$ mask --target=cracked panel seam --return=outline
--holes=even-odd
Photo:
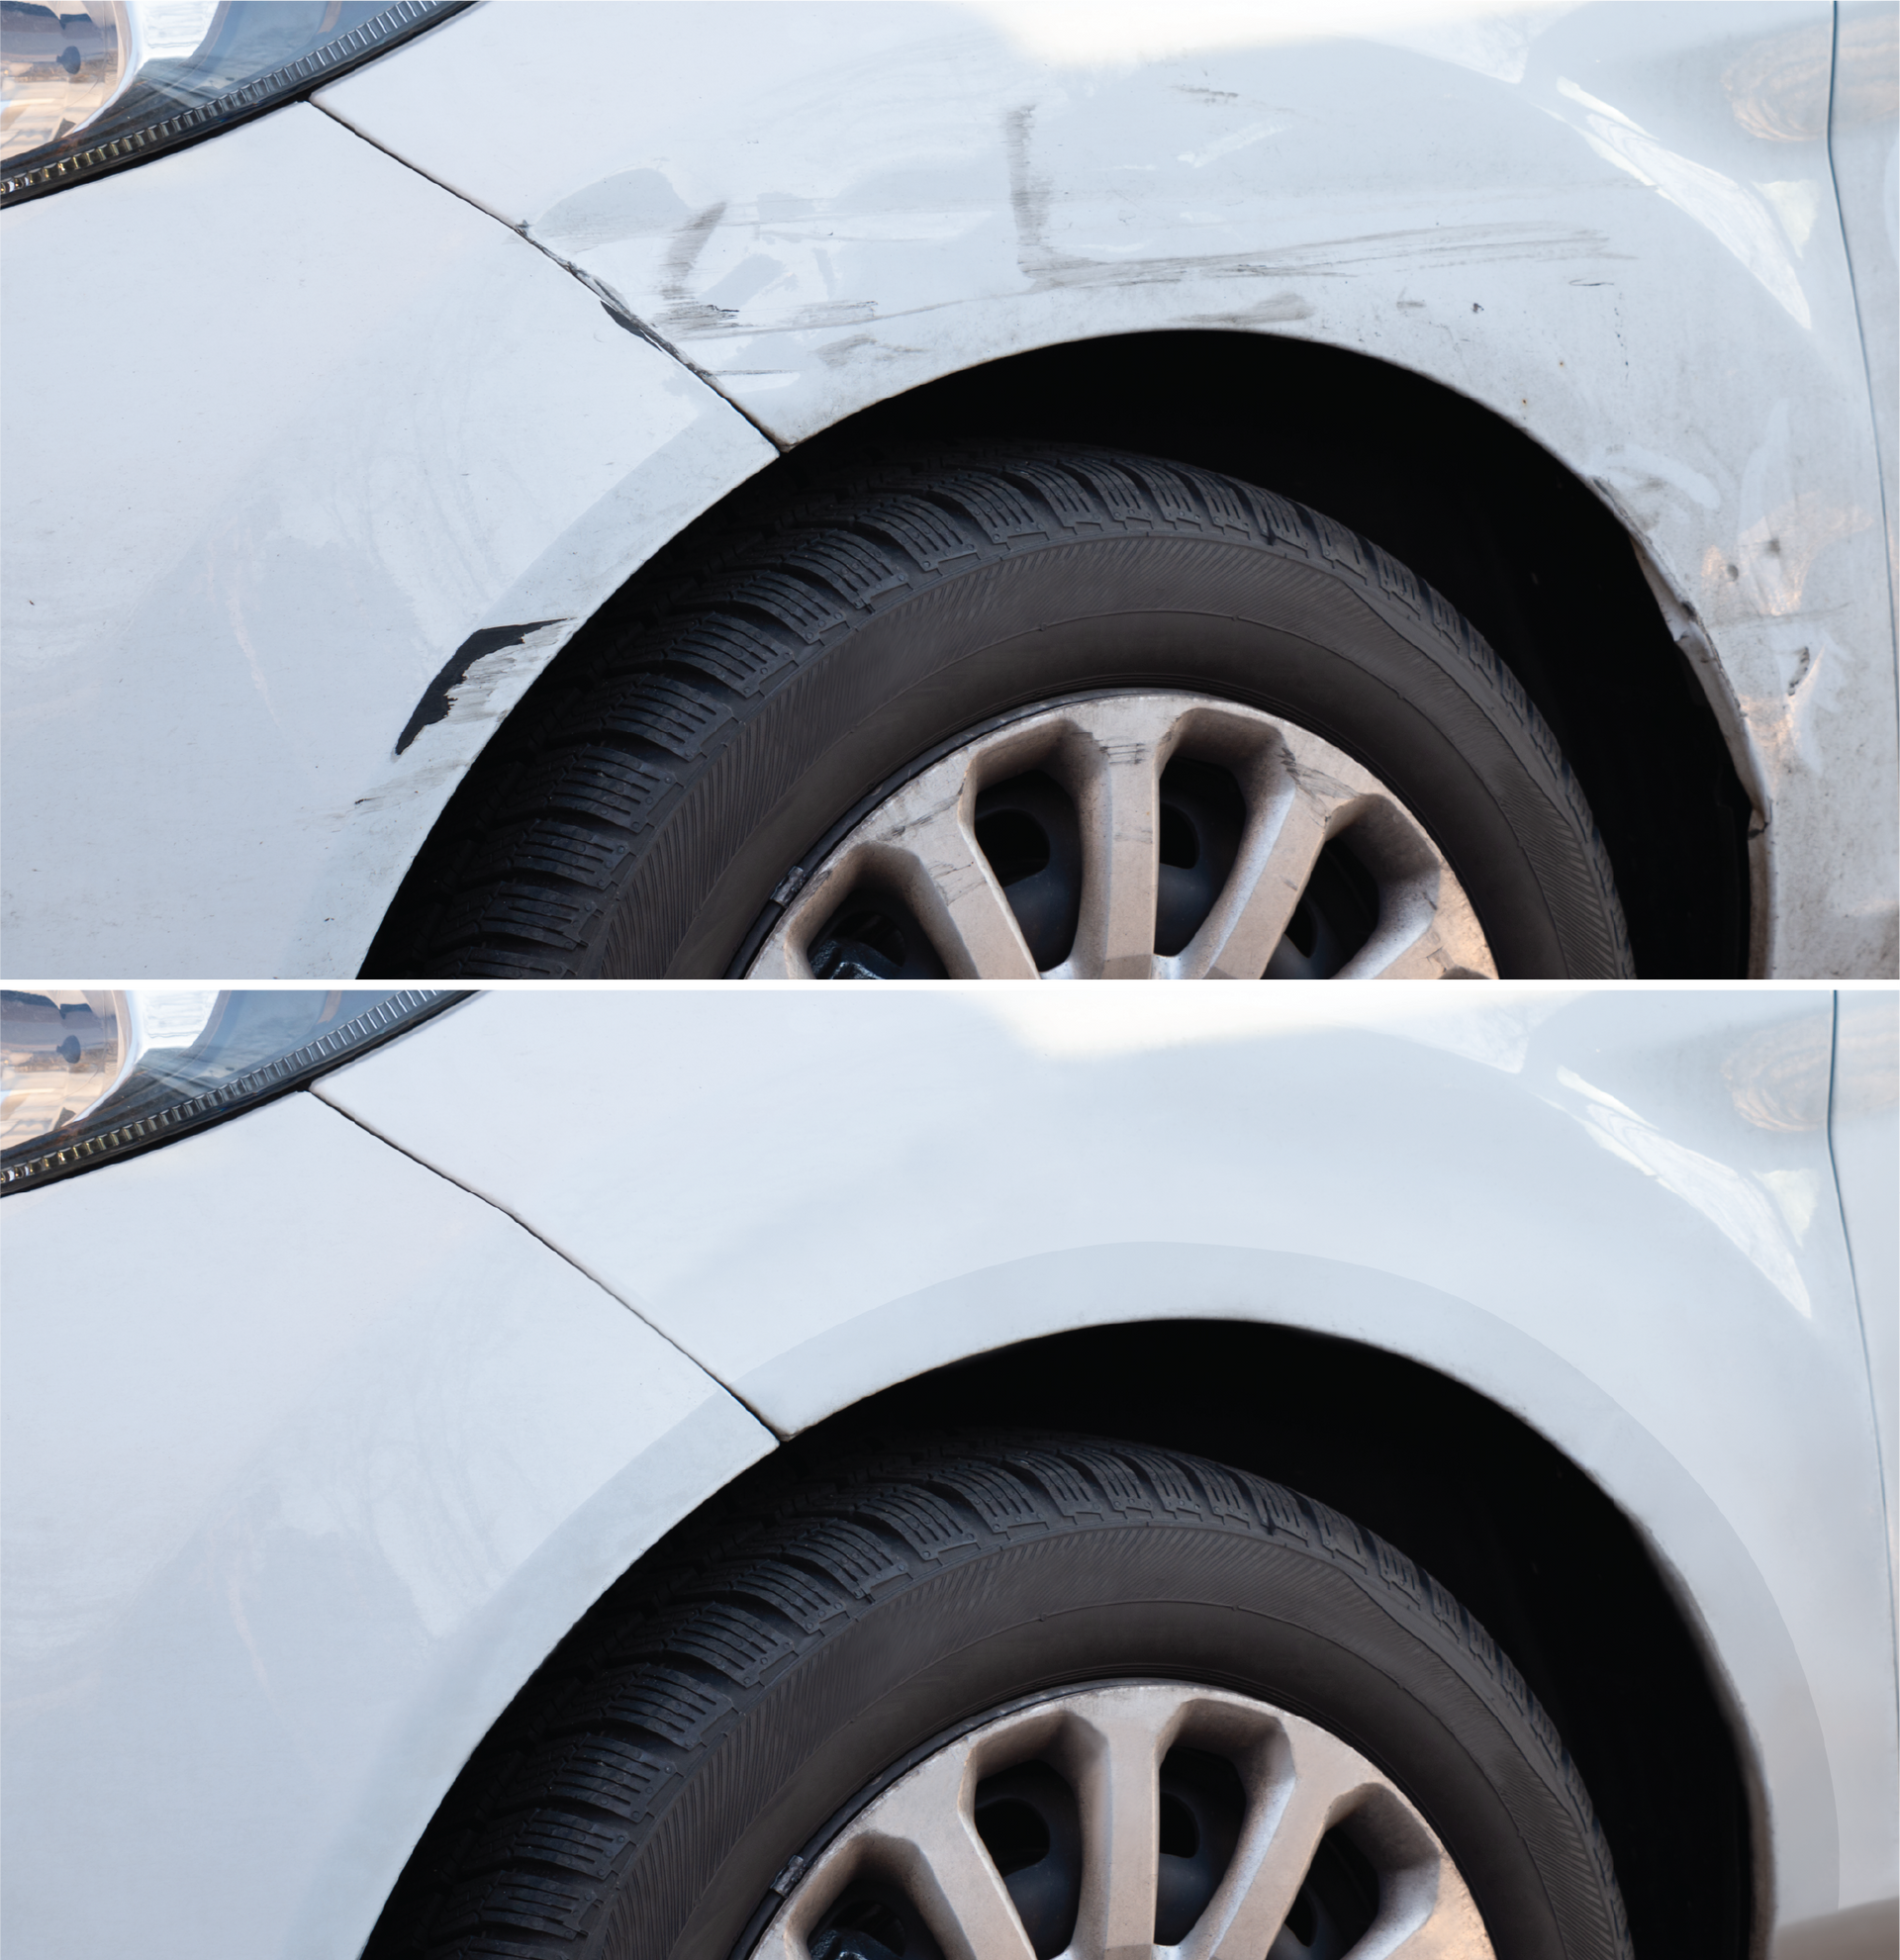
[[[432,176],[410,159],[376,140],[329,106],[310,97],[308,104],[372,147],[503,227],[556,264],[599,300],[610,318],[687,370],[737,414],[780,454],[788,453],[791,446],[772,432],[704,370],[632,311],[619,296],[598,278],[552,250],[531,235],[524,225],[515,224],[474,198]]]

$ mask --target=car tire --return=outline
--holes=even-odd
[[[675,1542],[663,1571],[635,1570],[572,1634],[477,1752],[413,1857],[366,1950],[366,1960],[555,1954],[586,1960],[923,1960],[1058,1953],[1112,1872],[1137,1887],[1135,1941],[1175,1942],[1246,1887],[1219,1889],[1264,1828],[1282,1845],[1282,1896],[1253,1942],[1274,1960],[1323,1960],[1412,1913],[1439,1913],[1418,1949],[1473,1960],[1629,1960],[1630,1941],[1606,1844],[1565,1746],[1514,1667],[1458,1603],[1400,1552],[1329,1508],[1252,1475],[1164,1449],[1063,1435],[946,1439],[820,1470]],[[981,1774],[973,1802],[995,1871],[962,1859],[994,1896],[1000,1875],[1018,1918],[967,1936],[924,1873],[863,1850],[892,1844],[891,1808],[948,1790],[923,1808],[954,1834],[958,1787]],[[1117,1818],[1159,1802],[1159,1819],[1105,1854],[1088,1748],[1119,1720],[1161,1739],[1114,1783]],[[984,1819],[1007,1797],[1019,1847],[1006,1855]],[[1104,1950],[1099,1923],[1073,1951]]]
[[[1083,448],[987,446],[862,469],[791,497],[768,516],[707,540],[692,563],[632,584],[496,737],[412,871],[365,970],[441,978],[712,977],[743,974],[813,867],[859,822],[947,753],[1053,704],[1160,695],[1172,715],[1251,712],[1257,738],[1310,746],[1297,778],[1356,772],[1357,801],[1329,803],[1335,828],[1378,803],[1416,841],[1405,878],[1357,865],[1375,823],[1332,841],[1309,897],[1332,877],[1350,924],[1354,887],[1385,924],[1441,885],[1473,909],[1485,952],[1351,962],[1351,947],[1316,966],[1310,931],[1273,967],[1243,934],[1241,978],[1374,973],[1605,979],[1635,972],[1607,855],[1552,731],[1487,644],[1441,597],[1376,546],[1303,506],[1200,468]],[[1075,971],[1075,962],[987,965],[927,923],[922,958],[832,960],[839,977]],[[1084,976],[1229,977],[1218,956],[1168,965],[1151,939]],[[996,883],[978,852],[977,883]]]

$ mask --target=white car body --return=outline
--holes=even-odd
[[[6,931],[12,973],[327,977],[357,972],[410,865],[487,739],[573,634],[663,544],[784,450],[930,381],[1038,348],[1182,327],[1318,341],[1438,382],[1554,455],[1625,526],[1754,809],[1749,971],[1798,979],[1895,972],[1894,183],[1890,8],[1806,1],[1480,9],[941,5],[490,5],[464,12],[304,100],[192,146],[6,215]]]
[[[1062,1330],[1215,1320],[1327,1334],[1443,1373],[1529,1425],[1633,1522],[1698,1649],[1753,1791],[1755,1954],[1872,1956],[1891,1944],[1896,1884],[1896,1692],[1892,1577],[1896,1418],[1896,1002],[1890,991],[1520,989],[1196,996],[998,990],[501,990],[475,996],[314,1085],[166,1147],[6,1200],[7,1947],[19,1955],[344,1960],[358,1953],[411,1850],[468,1754],[566,1631],[660,1536],[790,1437],[916,1375]]]

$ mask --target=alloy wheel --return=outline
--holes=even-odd
[[[788,1885],[789,1900],[753,1950],[753,1960],[1490,1960],[1493,1952],[1469,1889],[1443,1845],[1410,1802],[1367,1757],[1312,1722],[1231,1693],[1181,1684],[1132,1684],[1070,1691],[1009,1712],[935,1749],[876,1795]]]
[[[785,906],[748,969],[749,979],[1495,979],[1496,969],[1473,908],[1441,852],[1396,794],[1333,744],[1285,719],[1221,700],[1178,692],[1096,696],[1051,705],[990,730],[942,755],[880,800],[810,869],[787,880]]]

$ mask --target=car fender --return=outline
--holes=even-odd
[[[1860,1326],[1826,1133],[1834,1008],[1827,993],[1353,989],[1349,1000],[1182,989],[1124,1007],[1113,989],[746,989],[742,998],[658,987],[634,1016],[608,993],[512,989],[324,1078],[317,1093],[533,1225],[788,1436],[892,1383],[1035,1335],[1134,1319],[1247,1317],[1386,1347],[1489,1394],[1580,1463],[1645,1533],[1702,1628],[1768,1791],[1775,1911],[1791,1921],[1891,1895],[1894,1679],[1878,1454]],[[535,1056],[586,1057],[551,1127]]]
[[[652,550],[776,452],[742,416],[540,251],[303,103],[190,148],[5,214],[6,338],[24,354],[5,369],[6,929],[9,971],[146,978],[196,974],[332,977],[356,973],[398,883],[471,761],[543,665]],[[48,362],[83,385],[48,387]]]
[[[6,1201],[5,1465],[7,1540],[4,1941],[9,1951],[49,1956],[135,1954],[161,1960],[336,1960],[359,1953],[411,1850],[474,1746],[572,1624],[661,1534],[774,1445],[769,1432],[662,1337],[510,1218],[388,1147],[311,1095],[299,1092],[161,1150]]]
[[[1701,678],[1764,823],[1755,970],[1822,977],[1893,973],[1899,868],[1889,827],[1864,818],[1894,804],[1895,648],[1867,368],[1828,150],[1834,11],[1824,4],[1587,5],[1513,16],[1457,7],[1409,26],[1384,8],[1281,9],[967,6],[513,6],[503,0],[472,12],[321,92],[322,106],[574,264],[788,445],[931,379],[1026,350],[1107,334],[1190,328],[1310,337],[1429,376],[1528,433],[1615,511],[1668,596],[1671,630]],[[1864,286],[1886,241],[1863,226],[1855,247]],[[558,129],[519,104],[559,99]]]

